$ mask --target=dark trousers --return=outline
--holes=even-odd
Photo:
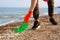
[[[48,14],[51,18],[53,16],[54,10],[54,0],[50,0],[47,2],[48,6]],[[39,17],[39,11],[38,0],[37,3],[34,9],[33,14],[34,19],[37,20]]]

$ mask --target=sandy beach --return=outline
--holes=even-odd
[[[17,34],[13,32],[13,29],[17,27],[22,23],[20,22],[13,23],[3,26],[0,27],[0,40],[60,40],[60,14],[55,14],[54,17],[55,20],[57,21],[58,25],[52,25],[49,21],[49,17],[47,16],[42,16],[39,18],[40,24],[41,27],[37,30],[31,30],[31,28],[33,25],[34,20],[30,20],[29,22],[29,26],[28,26],[27,30],[21,33],[17,33]]]

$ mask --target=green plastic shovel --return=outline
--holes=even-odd
[[[18,33],[20,33],[26,30],[28,26],[28,23],[22,22],[20,26],[18,27],[20,28],[15,28],[13,31],[13,32]]]

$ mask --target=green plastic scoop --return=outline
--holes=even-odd
[[[22,22],[20,26],[18,27],[20,28],[15,28],[13,31],[13,32],[18,33],[20,33],[26,30],[28,26],[28,23]]]

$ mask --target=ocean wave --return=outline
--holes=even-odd
[[[14,22],[14,20],[1,24],[0,25],[1,26],[5,26],[6,25]]]
[[[24,18],[25,14],[21,15],[13,16],[0,16],[0,18]],[[47,13],[41,13],[40,16],[47,16],[49,14]],[[53,13],[56,14],[60,14],[57,12]],[[34,15],[30,16],[33,17],[33,16]]]
[[[0,18],[18,18],[22,17],[23,19],[24,15],[20,16],[0,16]]]
[[[47,13],[42,13],[38,16],[47,16],[49,14]],[[53,13],[56,14],[60,14],[57,12]]]

